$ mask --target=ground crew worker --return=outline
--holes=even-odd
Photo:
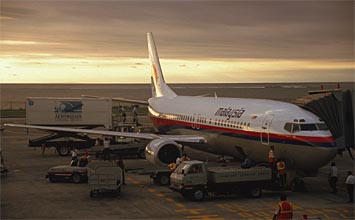
[[[191,160],[187,155],[185,152],[182,156],[181,161],[187,161]]]
[[[44,155],[46,148],[45,144],[42,144],[41,147],[42,157],[44,157]]]
[[[332,189],[332,193],[337,193],[337,179],[338,181],[337,174],[338,170],[337,169],[335,162],[332,162],[331,165],[330,172],[328,178],[329,178],[328,180],[330,185]]]
[[[354,191],[355,177],[352,173],[352,171],[348,171],[346,180],[347,190],[349,197],[349,201],[347,202],[351,203],[354,203]]]
[[[116,161],[117,166],[121,168],[122,176],[122,184],[125,185],[126,185],[125,180],[125,166],[123,161],[121,157]]]
[[[104,161],[109,160],[110,160],[110,140],[106,137],[104,140],[104,148],[102,154],[103,152],[103,159]]]
[[[280,183],[280,187],[285,187],[286,181],[286,168],[285,163],[281,158],[277,163],[277,168],[279,176]]]
[[[176,167],[176,164],[175,163],[171,163],[168,165],[171,173],[173,173]]]
[[[274,214],[273,219],[274,220],[288,220],[292,219],[293,215],[293,212],[292,203],[286,201],[286,195],[282,194],[280,197],[281,202],[279,203],[277,208]]]
[[[272,146],[274,145],[270,146],[270,148],[268,156],[268,161],[270,165],[270,168],[274,170],[275,166],[275,161],[274,150],[274,146]]]
[[[270,149],[268,155],[268,160],[269,166],[272,171],[272,182],[274,183],[276,180],[277,172],[275,164],[275,163],[274,146],[272,145],[271,144]]]

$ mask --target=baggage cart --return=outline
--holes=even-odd
[[[122,169],[115,164],[111,162],[91,162],[88,166],[88,182],[90,189],[90,197],[93,197],[99,194],[103,194],[116,195],[121,191],[122,179]]]

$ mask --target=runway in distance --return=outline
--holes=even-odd
[[[179,96],[166,84],[161,68],[157,51],[152,33],[147,33],[149,57],[151,62],[151,73],[152,97],[147,101],[150,118],[159,131],[159,134],[134,133],[87,129],[11,124],[6,126],[82,133],[107,135],[151,139],[146,148],[146,157],[150,162],[158,164],[168,164],[174,161],[181,153],[181,145],[185,145],[204,151],[241,159],[247,158],[256,162],[266,162],[270,145],[274,146],[275,157],[285,159],[288,170],[296,171],[300,176],[312,175],[321,167],[335,157],[337,151],[334,138],[324,122],[316,115],[293,104],[264,99],[228,98],[213,97]]]

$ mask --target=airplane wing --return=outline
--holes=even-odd
[[[148,139],[150,140],[163,138],[164,139],[168,139],[176,142],[191,143],[205,143],[207,142],[205,138],[201,136],[185,135],[163,135],[147,133],[134,133],[128,132],[108,131],[104,130],[86,129],[69,128],[63,127],[40,126],[31,125],[15,124],[5,124],[5,126],[22,128],[35,129],[51,131],[55,131],[68,132],[79,133],[94,134],[112,136],[128,137],[133,138],[144,139]]]
[[[148,102],[146,101],[140,100],[136,100],[116,97],[117,98],[104,97],[98,96],[86,95],[82,95],[82,97],[87,98],[109,98],[115,101],[125,102],[128,103],[137,104],[144,105],[148,105]]]

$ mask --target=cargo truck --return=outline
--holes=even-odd
[[[208,166],[205,162],[193,160],[191,161],[183,161],[170,176],[170,184],[169,188],[174,191],[181,193],[182,196],[188,199],[199,201],[203,200],[206,196],[215,194],[216,195],[223,194],[244,193],[248,193],[252,198],[260,197],[262,192],[262,188],[271,184],[271,168],[257,167],[245,169],[234,166],[231,167],[227,166]]]
[[[107,129],[112,129],[112,100],[108,98],[59,98],[37,97],[28,97],[26,100],[26,124],[32,125],[53,126],[62,126],[86,128],[92,128],[103,127]],[[84,149],[92,147],[95,143],[95,139],[83,134],[79,134],[68,132],[48,131],[48,135],[32,139],[29,140],[28,147],[40,147],[43,145],[47,147],[55,147],[60,156],[64,156],[69,154],[71,149]]]

